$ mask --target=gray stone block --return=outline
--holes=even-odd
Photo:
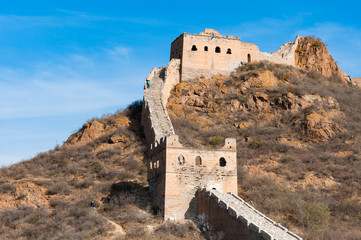
[[[271,235],[266,232],[262,230],[261,231],[261,236],[262,236],[264,240],[272,240],[273,238]]]
[[[249,229],[255,232],[259,233],[260,230],[258,226],[253,223],[250,223],[248,227]]]

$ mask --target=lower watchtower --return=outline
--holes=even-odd
[[[197,203],[196,194],[197,190],[202,188],[213,189],[226,193],[230,192],[237,195],[237,170],[236,147],[236,140],[231,138],[227,138],[223,147],[219,149],[213,149],[209,150],[203,149],[196,149],[185,147],[179,142],[177,135],[172,135],[161,140],[157,145],[153,144],[148,153],[148,159],[147,163],[148,171],[148,179],[151,193],[155,204],[160,210],[165,219],[180,220],[197,216]]]

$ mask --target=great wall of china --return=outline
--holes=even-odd
[[[176,220],[201,218],[206,221],[208,226],[215,231],[224,233],[224,239],[293,239],[303,239],[262,214],[242,199],[237,196],[237,172],[236,139],[225,139],[225,145],[220,149],[211,149],[207,150],[201,149],[186,148],[178,141],[178,137],[175,133],[166,109],[167,102],[173,87],[181,81],[181,60],[173,57],[166,68],[153,68],[147,79],[151,83],[149,87],[145,86],[142,116],[142,124],[148,147],[147,161],[149,188],[154,200],[154,204],[158,207],[164,218],[168,220]]]

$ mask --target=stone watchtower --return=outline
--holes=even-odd
[[[158,145],[153,144],[148,155],[148,178],[150,189],[156,204],[161,211],[165,219],[176,219],[178,220],[197,216],[197,203],[196,192],[202,188],[213,189],[226,193],[232,193],[237,194],[237,172],[236,143],[235,139],[226,139],[225,144],[222,148],[209,150],[203,149],[195,149],[182,146],[179,142],[177,134],[162,139]]]
[[[240,38],[228,35],[224,36],[220,35],[218,31],[211,29],[205,29],[205,31],[198,34],[193,34],[183,33],[172,42],[171,47],[170,59],[181,59],[181,81],[185,81],[203,76],[206,77],[210,77],[216,74],[229,74],[243,63],[259,60],[259,54],[260,52],[258,46],[252,43],[241,42]]]

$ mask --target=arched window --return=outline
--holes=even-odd
[[[247,57],[248,59],[248,63],[252,62],[251,61],[251,55],[249,53]]]
[[[185,161],[185,159],[183,155],[179,155],[181,156],[178,156],[178,161],[180,165],[184,165]]]
[[[204,51],[208,51],[208,46],[205,46],[204,49]]]
[[[231,54],[231,50],[232,49],[228,48],[226,53],[229,54]]]
[[[198,165],[202,165],[202,160],[200,156],[197,156],[195,159],[195,164]]]
[[[221,53],[221,51],[220,47],[217,46],[215,49],[216,54],[217,53]]]
[[[197,49],[196,45],[193,45],[191,50],[193,51],[197,51]]]
[[[225,167],[227,162],[226,162],[225,158],[221,157],[219,160],[219,163],[220,167]]]

